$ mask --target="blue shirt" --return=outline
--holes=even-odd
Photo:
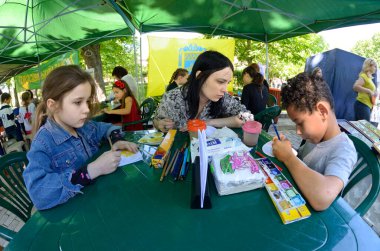
[[[87,160],[93,156],[98,151],[101,140],[106,138],[113,130],[121,128],[107,123],[90,121],[85,123],[83,127],[76,129],[78,137],[73,136],[52,120],[48,118],[45,124],[39,129],[34,138],[30,150],[27,155],[29,161],[28,165],[23,173],[24,180],[30,197],[37,209],[41,210],[50,208],[60,204],[64,203],[72,197],[81,192],[80,190],[83,186],[79,184],[75,185],[71,183],[71,177],[73,172],[86,165]]]

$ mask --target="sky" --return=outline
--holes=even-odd
[[[329,50],[336,48],[342,49],[350,52],[357,41],[370,39],[376,32],[380,32],[380,23],[376,23],[378,24],[363,25],[337,29],[325,31],[319,33],[329,45]],[[189,39],[202,37],[202,35],[197,33],[173,32],[153,32],[148,35],[150,36],[156,36],[165,37],[182,38]],[[142,37],[142,56],[143,60],[147,60],[148,54],[148,45],[147,36],[145,33]]]
[[[376,23],[378,24],[363,25],[337,29],[325,31],[319,33],[329,45],[329,49],[339,48],[347,51],[351,50],[357,41],[370,39],[375,33],[380,32],[380,23]]]

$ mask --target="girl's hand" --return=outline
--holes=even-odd
[[[272,143],[272,151],[275,157],[282,162],[283,162],[293,156],[294,156],[292,149],[291,142],[282,134],[280,134],[280,136],[281,140],[278,139],[277,136],[273,138]]]
[[[104,113],[109,114],[110,114],[110,108],[104,108],[103,111]]]
[[[167,132],[171,129],[175,127],[175,124],[173,120],[169,118],[163,118],[165,119],[161,119],[157,120],[156,126],[157,124],[157,129],[158,129],[163,132]]]
[[[121,158],[121,154],[120,151],[111,151],[113,150],[105,152],[93,162],[90,163],[87,168],[89,176],[93,179],[97,178],[99,176],[111,173],[115,171],[119,164]]]
[[[124,141],[117,141],[112,145],[112,149],[113,151],[122,150],[127,150],[136,153],[138,150],[138,145],[132,142]]]

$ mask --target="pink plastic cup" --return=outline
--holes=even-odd
[[[243,141],[247,146],[252,147],[256,145],[258,141],[258,138],[260,134],[262,129],[262,125],[260,122],[254,121],[248,121],[243,125],[242,130],[243,128]]]

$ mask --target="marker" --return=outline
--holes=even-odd
[[[276,126],[273,119],[272,120],[272,124],[274,128],[276,134],[279,140],[281,140],[281,139]]]

